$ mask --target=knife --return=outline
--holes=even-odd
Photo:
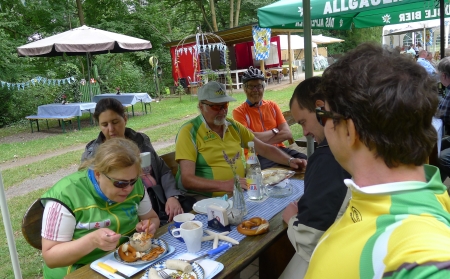
[[[116,274],[126,279],[131,279],[130,277],[122,273],[110,266],[102,262],[99,262],[98,265],[101,268],[111,273]]]
[[[192,263],[198,260],[207,256],[211,256],[223,251],[227,249],[232,246],[229,244],[223,244],[217,248],[210,250],[206,253],[196,258],[187,261],[188,263]]]

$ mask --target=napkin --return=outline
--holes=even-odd
[[[112,267],[122,273],[126,275],[131,276],[137,272],[137,268],[136,268],[132,266],[123,264],[118,262],[114,260],[108,260],[104,261],[104,263]]]
[[[204,269],[205,273],[205,279],[210,279],[223,269],[223,264],[222,264],[218,262],[207,258],[204,258],[197,261],[196,262]],[[193,259],[199,256],[191,253],[186,253],[178,255],[174,258],[179,259],[183,259],[188,260]]]

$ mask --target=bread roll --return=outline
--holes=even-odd
[[[158,271],[154,268],[150,268],[148,275],[148,279],[162,279],[157,272]]]
[[[174,259],[170,259],[166,261],[166,268],[170,269],[177,270],[181,271],[185,273],[189,273],[192,272],[192,265],[184,261]]]

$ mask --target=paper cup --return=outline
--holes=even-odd
[[[151,163],[151,156],[150,152],[142,152],[144,153],[140,153],[141,161],[141,168],[145,168],[150,167]]]

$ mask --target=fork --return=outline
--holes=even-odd
[[[130,239],[129,240],[133,239],[131,238],[133,237],[122,235],[120,236],[123,237]],[[108,235],[108,234],[105,236],[110,237],[113,235]]]
[[[167,274],[164,270],[159,270],[161,271],[158,271],[159,276],[160,276],[164,279],[170,279],[171,277],[171,276]]]

